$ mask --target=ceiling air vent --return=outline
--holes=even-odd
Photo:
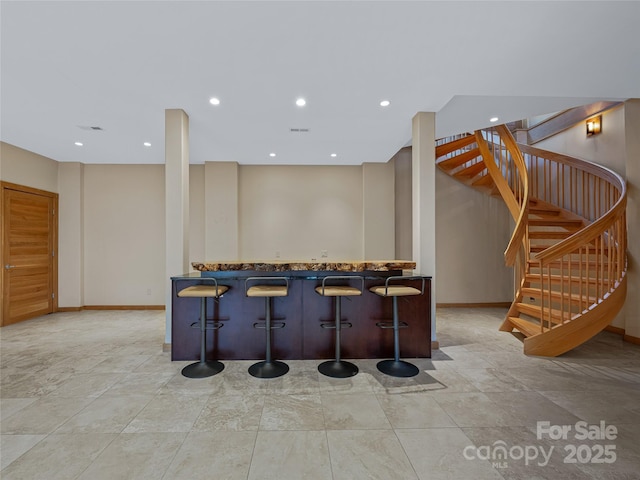
[[[309,132],[309,129],[307,128],[290,128],[291,133],[292,132],[299,133],[305,133]]]
[[[86,126],[78,125],[78,128],[88,131],[103,131],[103,128],[98,126]]]

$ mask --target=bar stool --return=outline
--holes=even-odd
[[[364,287],[364,278],[360,276],[325,276],[322,281],[322,285],[315,288],[315,291],[320,295],[327,297],[335,297],[335,323],[322,323],[321,328],[331,328],[335,329],[335,359],[323,362],[318,366],[318,370],[323,374],[329,377],[338,378],[346,378],[354,376],[359,372],[358,367],[354,364],[341,359],[341,331],[342,327],[349,328],[353,325],[348,322],[343,322],[341,318],[341,300],[343,296],[347,297],[352,296],[360,296]],[[361,283],[360,289],[347,285],[326,285],[327,280],[344,280],[358,279]]]
[[[271,322],[271,297],[282,297],[288,295],[288,279],[285,277],[264,277],[248,277],[245,281],[245,291],[247,297],[263,297],[265,300],[265,321],[264,325],[258,322],[254,323],[253,328],[264,328],[266,335],[266,351],[265,360],[256,363],[250,366],[248,370],[249,374],[258,378],[275,378],[286,374],[290,367],[282,361],[272,360],[271,345],[271,330],[285,327],[284,322],[279,322],[274,325]],[[252,282],[266,282],[271,282],[271,283],[248,286]],[[284,283],[281,285],[276,283]]]
[[[393,328],[394,336],[394,359],[380,361],[377,365],[378,370],[385,374],[396,377],[411,377],[417,375],[419,371],[418,367],[408,362],[400,360],[399,341],[399,329],[408,327],[407,323],[399,321],[397,299],[402,296],[423,295],[425,286],[425,278],[418,276],[391,276],[386,278],[385,285],[370,287],[370,291],[382,297],[392,297],[393,301],[393,322],[378,322],[376,325],[381,328]],[[422,280],[422,286],[421,290],[410,286],[390,283],[397,280]]]
[[[177,294],[178,297],[193,297],[200,298],[200,316],[199,321],[191,324],[192,328],[200,328],[201,336],[200,341],[201,345],[200,360],[185,367],[181,371],[183,376],[190,378],[203,378],[215,375],[224,369],[224,364],[216,360],[210,361],[206,361],[206,330],[216,330],[224,326],[219,320],[214,319],[207,326],[206,311],[206,298],[213,298],[214,302],[218,302],[220,297],[230,288],[228,286],[218,285],[216,278],[200,278],[200,282],[212,282],[212,285],[200,284],[187,287],[181,290]]]

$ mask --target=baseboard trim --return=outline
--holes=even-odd
[[[633,336],[624,334],[623,336],[623,340],[633,344],[640,345],[640,338],[638,337]]]
[[[170,353],[171,351],[171,343],[163,343],[162,349],[163,353]]]
[[[433,341],[432,340],[431,345],[432,350],[436,350],[439,349],[439,341]]]
[[[436,303],[436,308],[508,308],[511,306],[511,302],[492,302],[488,303]]]
[[[87,305],[80,307],[58,307],[57,312],[73,312],[85,310],[165,310],[165,305]]]
[[[621,335],[624,341],[628,342],[633,344],[640,345],[640,338],[631,335],[627,335],[624,328],[617,327],[609,325],[603,330],[620,335]]]
[[[85,310],[165,310],[165,305],[91,305],[87,305],[82,308]]]
[[[611,325],[607,325],[609,326],[605,327],[605,331],[611,332],[617,334],[624,336],[625,334],[625,330],[624,328],[616,327]]]

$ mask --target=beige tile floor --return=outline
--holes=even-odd
[[[329,379],[316,372],[317,361],[291,361],[288,375],[272,380],[256,380],[247,374],[248,361],[229,361],[221,375],[198,380],[181,377],[180,370],[187,362],[174,362],[160,349],[164,338],[164,312],[81,312],[50,315],[1,328],[1,479],[170,479],[333,480],[382,479],[640,479],[640,347],[623,342],[619,336],[605,332],[573,352],[556,359],[525,357],[518,337],[497,330],[505,311],[500,309],[438,309],[439,350],[429,359],[414,360],[422,372],[412,379],[392,379],[377,372],[374,360],[356,360],[362,371],[353,379]],[[602,422],[617,432],[604,439],[575,438],[583,424],[596,433]],[[549,427],[571,428],[565,439],[538,435],[537,422],[548,422]],[[505,451],[503,458],[490,458]]]

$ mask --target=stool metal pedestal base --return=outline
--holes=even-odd
[[[338,361],[334,360],[329,360],[318,365],[318,371],[326,376],[334,378],[346,378],[354,376],[360,371],[355,364],[342,360]]]
[[[207,361],[205,362],[198,362],[190,364],[183,368],[181,372],[183,376],[190,378],[204,378],[209,377],[221,372],[225,368],[224,364],[218,361]]]
[[[378,362],[377,367],[379,371],[390,376],[399,377],[411,377],[415,376],[419,373],[419,369],[414,365],[410,363],[400,360],[385,360]]]
[[[266,362],[268,361],[262,361],[254,364],[249,367],[248,371],[251,376],[258,378],[276,378],[285,374],[289,371],[289,367],[286,363],[275,360],[275,361]]]

